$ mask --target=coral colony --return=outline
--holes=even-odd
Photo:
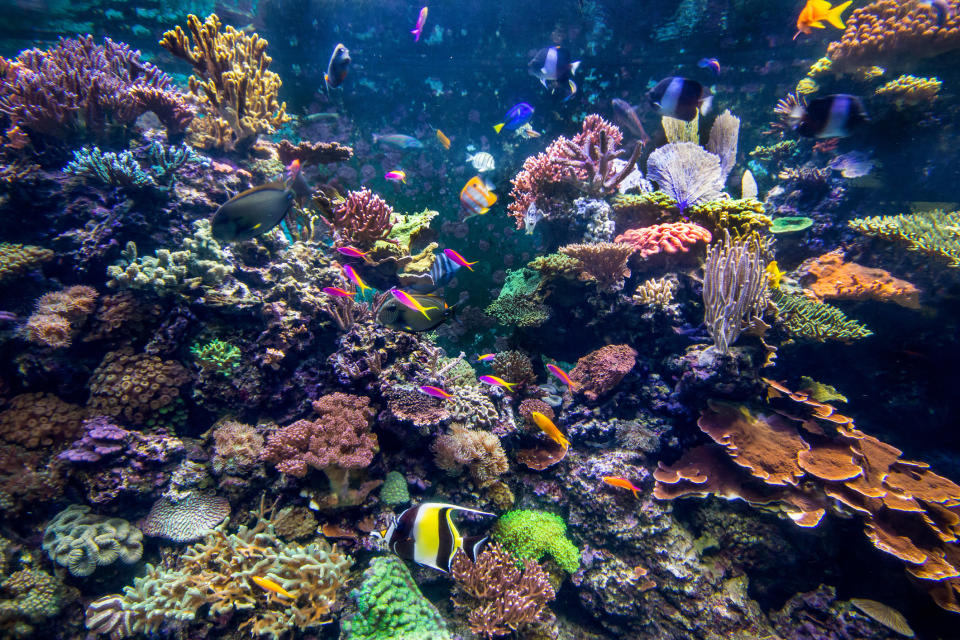
[[[520,3],[474,14],[406,3],[348,3],[322,8],[278,0],[214,14],[200,2],[161,9],[91,3],[40,17],[29,2],[12,7],[0,67],[0,638],[267,638],[271,640],[680,639],[880,640],[960,637],[960,459],[955,435],[960,231],[957,179],[960,0],[879,0],[854,6],[810,0],[801,9],[655,1],[643,17],[627,2]]]

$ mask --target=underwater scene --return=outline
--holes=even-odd
[[[5,0],[0,33],[0,640],[491,640],[960,640],[960,0]]]

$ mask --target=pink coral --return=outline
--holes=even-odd
[[[592,401],[613,389],[635,366],[638,353],[628,345],[607,345],[580,358],[569,376],[572,380],[580,385],[579,391]]]
[[[363,187],[360,191],[351,191],[340,205],[333,209],[329,223],[334,228],[338,245],[352,245],[362,248],[369,248],[378,240],[386,238],[392,228],[393,209],[378,195]]]
[[[703,227],[694,223],[676,222],[631,229],[615,238],[616,243],[629,243],[639,252],[642,259],[662,253],[672,254],[689,252],[694,245],[699,242],[709,243],[712,239],[711,233]]]

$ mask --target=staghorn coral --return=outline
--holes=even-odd
[[[724,184],[736,163],[740,124],[740,119],[735,116],[727,109],[716,117],[710,131],[709,138],[706,149],[720,158],[722,177]]]
[[[556,153],[552,158],[552,162],[565,168],[564,178],[579,190],[595,197],[614,193],[619,185],[633,169],[642,151],[642,145],[636,145],[626,164],[619,168],[614,161],[626,154],[625,150],[618,149],[623,137],[620,129],[594,113],[584,119],[581,132],[571,140],[561,137],[556,142]]]
[[[686,253],[695,245],[700,242],[710,243],[712,239],[710,232],[695,223],[677,222],[656,225],[628,230],[615,238],[615,242],[631,244],[641,257],[646,258],[663,253],[667,254]]]
[[[176,566],[147,565],[146,575],[136,578],[133,585],[125,587],[123,594],[108,595],[90,603],[86,611],[86,626],[92,633],[119,638],[152,634],[169,625],[189,625],[202,610],[211,618],[233,613],[237,629],[252,635],[278,640],[292,629],[309,629],[329,622],[337,591],[346,581],[353,560],[324,541],[303,545],[282,542],[277,536],[272,522],[262,509],[254,527],[241,526],[236,533],[228,534],[223,524],[203,540],[188,547]],[[253,576],[269,578],[294,595],[291,599],[276,597],[256,586],[251,580]]]
[[[514,510],[506,513],[498,519],[491,530],[492,539],[501,545],[513,555],[520,567],[526,560],[538,561],[546,555],[550,556],[560,568],[571,574],[576,572],[580,564],[580,551],[566,536],[567,525],[560,516],[543,511],[533,510]]]
[[[941,81],[936,78],[920,78],[907,74],[885,83],[874,91],[875,95],[893,102],[898,109],[921,105],[928,105],[936,99],[942,85]]]
[[[45,294],[36,301],[34,313],[29,317],[22,330],[24,336],[27,340],[36,344],[53,348],[69,347],[89,315],[94,310],[98,292],[89,286],[77,285],[59,291]]]
[[[936,210],[921,213],[890,216],[875,216],[855,219],[848,222],[849,226],[865,235],[905,244],[908,250],[947,260],[949,266],[954,267],[960,266],[960,211],[946,213],[941,210]]]
[[[559,253],[578,260],[580,272],[579,279],[587,281],[595,281],[598,289],[605,292],[615,292],[622,289],[626,279],[630,276],[630,270],[627,266],[628,259],[634,253],[635,249],[633,245],[626,243],[599,242],[586,244],[573,244],[564,246],[559,249]]]
[[[379,240],[387,238],[393,226],[393,209],[380,196],[363,187],[360,191],[350,191],[343,202],[333,208],[327,222],[334,230],[337,243],[342,246],[350,245],[363,249],[369,249]]]
[[[826,52],[833,71],[844,71],[871,65],[904,64],[908,61],[934,56],[960,48],[960,1],[946,0],[946,18],[942,26],[938,26],[936,13],[930,5],[914,0],[899,2],[895,0],[876,0],[868,4],[854,9],[847,21],[847,26],[839,41],[830,43]]]
[[[271,59],[265,52],[268,42],[255,34],[247,34],[228,25],[221,33],[221,22],[216,14],[210,14],[202,24],[196,15],[189,14],[186,22],[193,41],[178,25],[174,30],[166,32],[160,42],[161,46],[193,66],[195,73],[189,80],[189,87],[206,111],[205,117],[196,120],[202,127],[195,130],[194,138],[202,146],[213,146],[227,150],[251,143],[259,133],[270,133],[290,119],[285,112],[285,103],[279,103],[278,97],[281,81],[278,75],[268,70]]]
[[[159,537],[176,542],[186,542],[198,540],[204,537],[218,524],[230,515],[230,505],[226,498],[214,494],[191,491],[176,501],[163,496],[153,506],[141,525],[142,532],[148,536]]]
[[[887,301],[912,309],[920,309],[919,290],[909,282],[895,278],[886,270],[869,268],[852,262],[844,262],[842,248],[814,258],[807,259],[798,269],[803,275],[800,280],[804,287],[820,299],[858,300],[871,299],[883,302]]]
[[[547,622],[552,617],[546,605],[555,598],[555,591],[543,569],[535,561],[528,559],[523,561],[522,569],[517,567],[513,556],[498,543],[487,544],[474,563],[461,551],[454,556],[451,566],[451,574],[456,582],[457,592],[453,597],[456,607],[469,609],[468,623],[472,632],[481,637],[492,638],[525,631],[529,626]]]
[[[68,174],[87,179],[94,179],[110,186],[135,188],[133,189],[156,187],[157,183],[152,175],[144,170],[130,151],[117,152],[104,152],[98,147],[93,146],[73,151],[73,159],[64,167],[63,172]]]
[[[771,301],[777,306],[777,321],[791,337],[819,341],[836,340],[849,343],[855,340],[866,338],[874,334],[868,328],[855,320],[848,318],[843,312],[829,304],[812,300],[804,296],[785,293],[776,288],[769,292]]]
[[[110,565],[119,560],[126,564],[139,562],[143,552],[141,531],[122,518],[109,518],[92,514],[88,506],[74,504],[57,514],[47,525],[44,531],[42,546],[52,561],[68,569],[71,575],[81,577],[91,575],[97,568]]]
[[[53,259],[55,253],[48,249],[35,246],[3,242],[0,245],[0,283],[13,279]]]
[[[108,352],[92,375],[88,383],[91,394],[88,403],[90,409],[100,414],[123,418],[137,425],[145,425],[164,418],[177,409],[180,389],[189,379],[189,373],[176,361],[165,361],[156,356],[134,353],[129,347],[120,350]]]
[[[655,183],[675,200],[678,207],[682,213],[691,205],[718,199],[723,188],[724,175],[721,166],[720,158],[691,142],[668,143],[651,153],[647,161],[648,178]]]
[[[576,366],[569,372],[569,377],[579,385],[577,392],[584,394],[590,401],[595,401],[602,395],[606,394],[619,384],[622,380],[635,366],[638,353],[627,344],[604,346],[578,359]]]
[[[473,479],[479,487],[487,487],[509,470],[509,464],[499,439],[495,434],[485,431],[471,429],[459,424],[453,424],[448,433],[438,436],[431,445],[431,450],[434,454],[437,466],[453,475],[459,474],[464,467],[468,467]]]
[[[342,622],[342,640],[381,640],[389,638],[416,640],[451,640],[445,621],[436,608],[420,591],[403,561],[392,555],[373,558],[363,575],[360,587],[349,592],[356,605],[357,612]]]

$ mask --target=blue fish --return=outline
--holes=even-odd
[[[381,143],[385,145],[400,149],[418,149],[423,148],[423,143],[413,137],[402,134],[373,134],[373,144]]]
[[[515,105],[508,111],[504,117],[504,121],[494,126],[495,131],[498,133],[505,128],[509,131],[517,130],[525,124],[530,121],[534,112],[534,108],[527,103],[522,102]]]
[[[721,67],[719,61],[715,58],[703,58],[698,61],[698,67],[706,69],[708,68],[714,71],[715,74],[720,75]]]

